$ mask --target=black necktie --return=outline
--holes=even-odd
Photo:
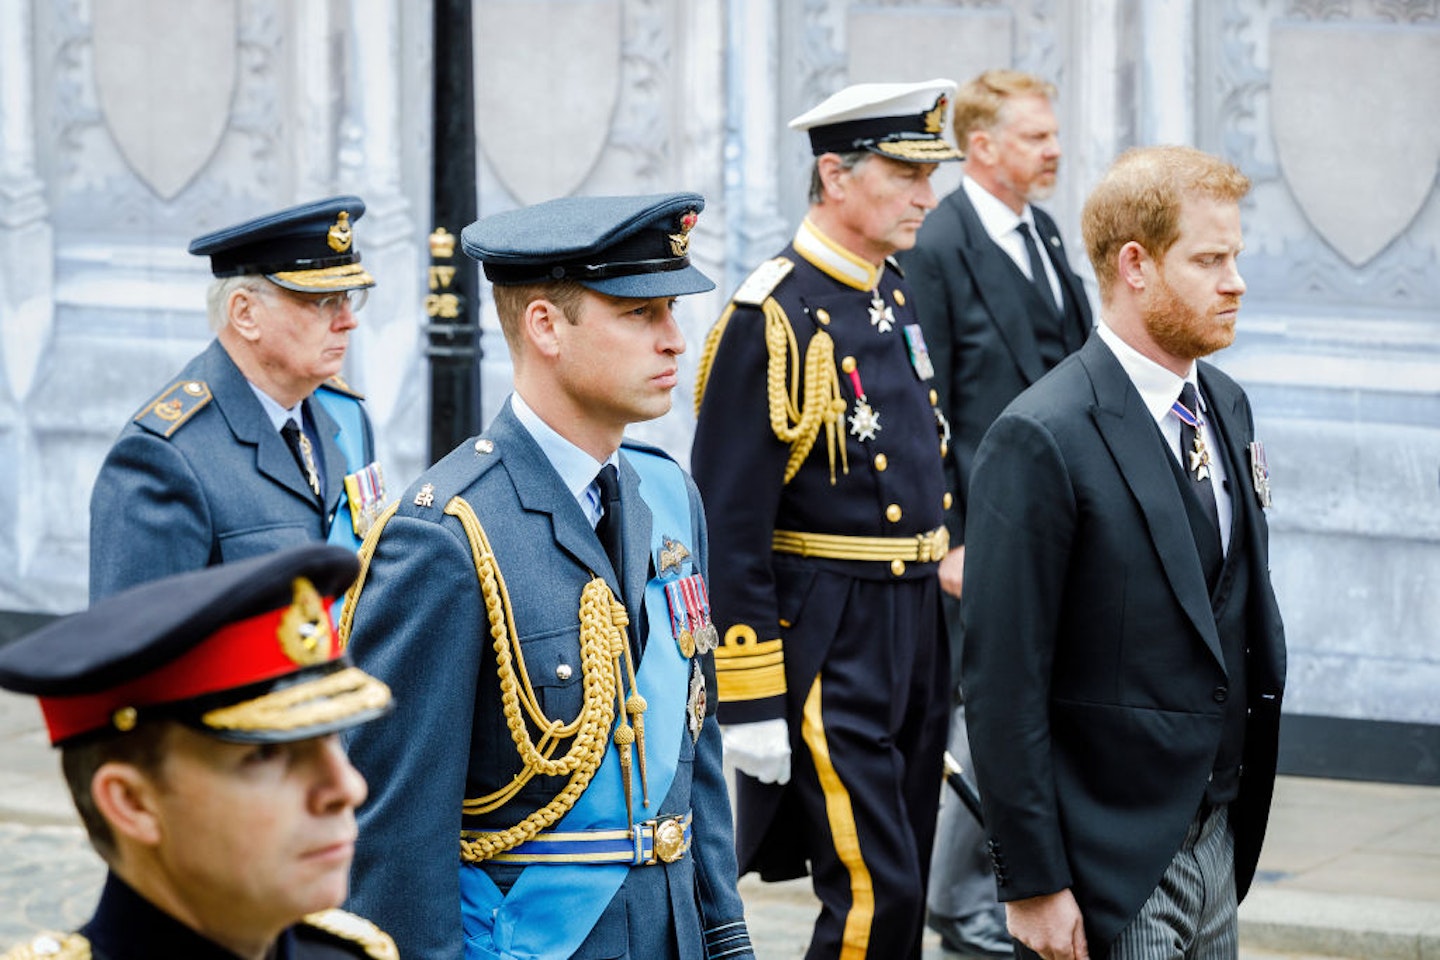
[[[1180,447],[1182,466],[1210,522],[1214,535],[1213,549],[1221,551],[1220,529],[1217,504],[1211,478],[1212,455],[1206,447],[1198,430],[1200,410],[1196,388],[1188,381],[1183,384],[1178,403],[1189,417],[1181,415],[1180,411],[1176,411],[1177,418],[1181,420]]]
[[[289,418],[281,429],[281,433],[291,451],[307,482],[317,499],[321,497],[321,492],[317,467],[311,443],[301,430],[294,418]]]
[[[617,468],[612,464],[605,464],[595,478],[600,490],[600,505],[603,511],[595,529],[615,572],[617,579],[623,588],[624,581],[623,564],[621,503]]]
[[[1021,221],[1016,228],[1020,233],[1024,242],[1031,272],[1031,279],[1046,304],[1058,315],[1059,311],[1034,234],[1028,222]]]

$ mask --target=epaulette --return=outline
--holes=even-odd
[[[1,956],[0,960],[90,960],[92,953],[89,941],[78,933],[67,934],[50,932],[43,932],[31,938],[28,942],[18,945]]]
[[[491,438],[482,435],[474,440],[460,445],[435,464],[403,494],[398,503],[400,515],[439,522],[446,506],[452,498],[471,485],[502,459],[499,445]]]
[[[741,285],[732,298],[736,304],[760,307],[779,284],[794,268],[794,263],[786,257],[780,256],[764,262],[757,267]]]
[[[198,380],[183,380],[174,384],[147,403],[134,417],[134,422],[153,433],[166,438],[170,437],[196,413],[212,400],[213,396],[206,382]]]
[[[898,260],[893,256],[888,256],[885,261],[888,268],[894,271],[897,276],[902,279],[904,278],[904,272]]]
[[[398,960],[399,952],[392,938],[372,922],[354,914],[338,909],[332,909],[303,917],[304,924],[321,931],[337,941],[359,947],[365,955],[376,960]]]
[[[365,399],[364,395],[356,390],[347,383],[339,374],[332,376],[321,384],[321,388],[327,389],[353,398],[361,400]]]

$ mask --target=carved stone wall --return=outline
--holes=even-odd
[[[1187,141],[1236,161],[1256,185],[1245,205],[1247,297],[1237,344],[1217,359],[1250,389],[1274,472],[1273,570],[1289,630],[1291,678],[1287,710],[1331,716],[1439,723],[1440,625],[1440,248],[1440,127],[1431,104],[1440,85],[1440,0],[796,0],[475,0],[480,214],[560,195],[698,190],[708,198],[691,251],[721,289],[680,304],[688,343],[674,412],[634,432],[686,458],[693,419],[688,386],[703,336],[731,289],[786,241],[804,210],[810,156],[786,121],[851,81],[966,78],[991,65],[1038,71],[1058,83],[1064,157],[1059,192],[1048,204],[1079,257],[1078,214],[1086,192],[1120,150],[1135,144]],[[0,257],[0,506],[13,521],[0,527],[0,609],[67,610],[83,604],[89,488],[106,446],[132,410],[208,339],[202,312],[205,265],[182,252],[190,236],[260,211],[336,191],[359,192],[370,205],[360,230],[367,261],[381,282],[357,332],[347,375],[369,393],[392,486],[402,488],[423,466],[427,388],[419,342],[429,171],[430,5],[393,0],[53,0],[0,0]],[[484,304],[484,413],[492,415],[510,388],[509,364],[491,305]],[[136,59],[135,47],[167,42],[187,55]],[[953,168],[936,176],[942,193],[958,181]]]
[[[0,52],[0,349],[5,359],[0,389],[0,498],[13,522],[0,527],[0,609],[63,613],[85,604],[90,490],[104,453],[128,417],[210,339],[203,306],[209,264],[184,252],[190,237],[268,210],[333,193],[354,192],[366,197],[370,211],[356,229],[367,264],[379,280],[347,364],[347,376],[369,393],[385,464],[402,475],[418,472],[424,425],[402,430],[416,404],[417,355],[419,260],[412,211],[418,192],[401,175],[428,140],[402,128],[416,92],[403,52],[412,50],[418,29],[428,56],[428,19],[417,19],[397,0],[289,4],[278,0],[102,0],[4,0]]]

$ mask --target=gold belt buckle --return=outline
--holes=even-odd
[[[653,825],[653,845],[654,859],[667,864],[680,860],[684,856],[685,846],[684,825],[680,817],[657,820]]]
[[[948,550],[948,528],[943,527],[918,535],[917,560],[922,563],[937,562],[943,559]]]

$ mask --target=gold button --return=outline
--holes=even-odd
[[[842,371],[848,374],[856,370],[857,364],[853,356],[847,356],[842,359],[841,365]]]
[[[942,499],[942,508],[948,510],[952,506],[953,500],[952,494],[950,492],[946,492]]]
[[[138,712],[134,707],[125,706],[113,711],[112,722],[116,730],[123,733],[129,732],[135,728],[138,720]]]
[[[897,305],[903,306],[906,299],[902,290],[898,289],[894,289],[894,299]]]
[[[888,466],[888,459],[885,454],[881,453],[876,455],[874,458],[874,467],[878,472],[882,472],[886,470]]]
[[[815,318],[822,324],[828,324],[830,321],[830,316],[827,310],[820,308],[815,311]]]
[[[929,400],[933,407],[938,403],[938,394],[936,390],[932,389],[929,392]]]
[[[905,563],[899,559],[894,559],[891,564],[891,570],[893,575],[900,576],[904,574],[905,570]]]
[[[902,515],[901,507],[897,504],[891,503],[886,509],[886,517],[891,522],[897,522],[901,519]]]
[[[561,681],[568,681],[572,675],[572,668],[569,664],[561,663],[556,666],[555,672],[557,679]]]

